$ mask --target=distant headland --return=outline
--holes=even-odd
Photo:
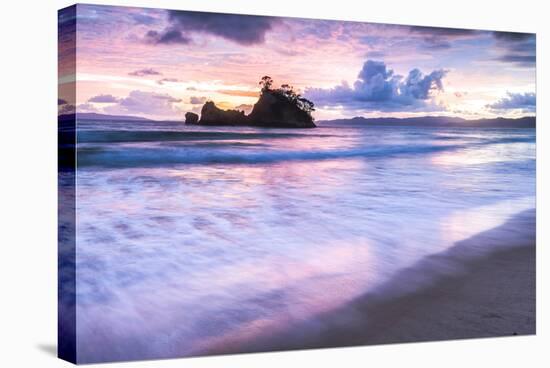
[[[314,110],[314,103],[295,92],[292,86],[285,84],[276,89],[272,88],[273,80],[268,76],[264,76],[259,83],[262,87],[260,96],[249,115],[245,115],[244,111],[234,110],[223,110],[217,107],[214,102],[208,101],[202,106],[200,120],[197,114],[190,112],[186,113],[185,118],[185,123],[189,125],[220,126],[248,126],[278,128],[315,128],[314,119],[311,114]]]
[[[525,116],[517,118],[505,118],[501,117],[493,118],[486,118],[470,120],[458,117],[440,116],[421,116],[419,117],[400,118],[386,117],[371,118],[357,117],[349,119],[342,119],[319,121],[319,125],[346,126],[389,126],[431,127],[446,128],[465,128],[469,127],[482,128],[536,128],[536,116]]]
[[[320,126],[330,126],[334,127],[343,126],[354,126],[359,127],[378,126],[397,127],[401,126],[418,127],[447,128],[536,128],[536,116],[527,116],[516,118],[505,118],[501,117],[470,120],[457,117],[435,116],[419,116],[421,117],[401,118],[386,117],[372,118],[357,117],[349,119],[321,120],[316,123]],[[58,116],[58,122],[74,122],[75,120],[121,122],[161,122],[158,120],[154,120],[136,116],[111,115],[95,113],[81,113],[73,114],[62,114]],[[186,122],[190,125],[198,125],[199,115],[192,113],[186,113]],[[227,112],[216,107],[214,103],[205,103],[209,105],[207,109],[217,109],[223,113]],[[162,122],[181,123],[181,121],[171,120],[162,120]],[[235,115],[244,116],[244,112],[238,111]],[[225,124],[228,125],[243,125],[241,124]],[[223,115],[226,117],[233,113]],[[262,125],[253,125],[260,127]]]

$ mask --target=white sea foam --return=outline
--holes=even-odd
[[[224,130],[207,137],[149,142],[121,140],[81,142],[84,156],[79,156],[77,202],[77,326],[79,358],[84,362],[197,354],[221,336],[252,335],[259,329],[281,327],[336,307],[369,290],[422,257],[446,249],[455,242],[502,223],[513,214],[534,207],[535,174],[534,130],[461,129],[356,128],[297,131],[237,130],[236,136]]]

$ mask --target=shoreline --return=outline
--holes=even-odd
[[[229,342],[207,349],[209,354],[223,354],[356,346],[397,343],[434,341],[536,334],[535,209],[530,209],[514,216],[502,225],[456,243],[448,250],[425,257],[414,265],[400,272],[380,287],[359,297],[342,307],[306,321],[299,322],[286,331],[268,331],[251,339]]]

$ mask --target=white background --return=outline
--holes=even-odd
[[[56,330],[56,228],[57,189],[56,185],[57,9],[70,5],[71,1],[53,0],[39,1],[9,0],[2,3],[0,28],[0,151],[0,367],[62,367],[70,364],[55,358]],[[311,366],[320,367],[344,366],[349,367],[382,366],[433,367],[544,367],[543,359],[550,361],[548,282],[548,266],[550,262],[546,248],[548,237],[548,163],[549,125],[548,116],[549,12],[541,1],[423,0],[391,0],[377,1],[341,0],[329,2],[297,0],[256,1],[236,0],[208,0],[106,1],[94,0],[102,4],[276,15],[422,25],[532,32],[537,32],[537,119],[538,157],[537,260],[538,280],[537,317],[538,333],[536,337],[505,338],[307,351],[111,364],[115,367],[255,367]]]

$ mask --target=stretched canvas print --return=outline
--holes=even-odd
[[[59,11],[59,347],[59,357],[75,363],[88,363],[471,338],[535,334],[535,175],[536,43],[535,34],[478,30],[91,5],[75,5]]]

